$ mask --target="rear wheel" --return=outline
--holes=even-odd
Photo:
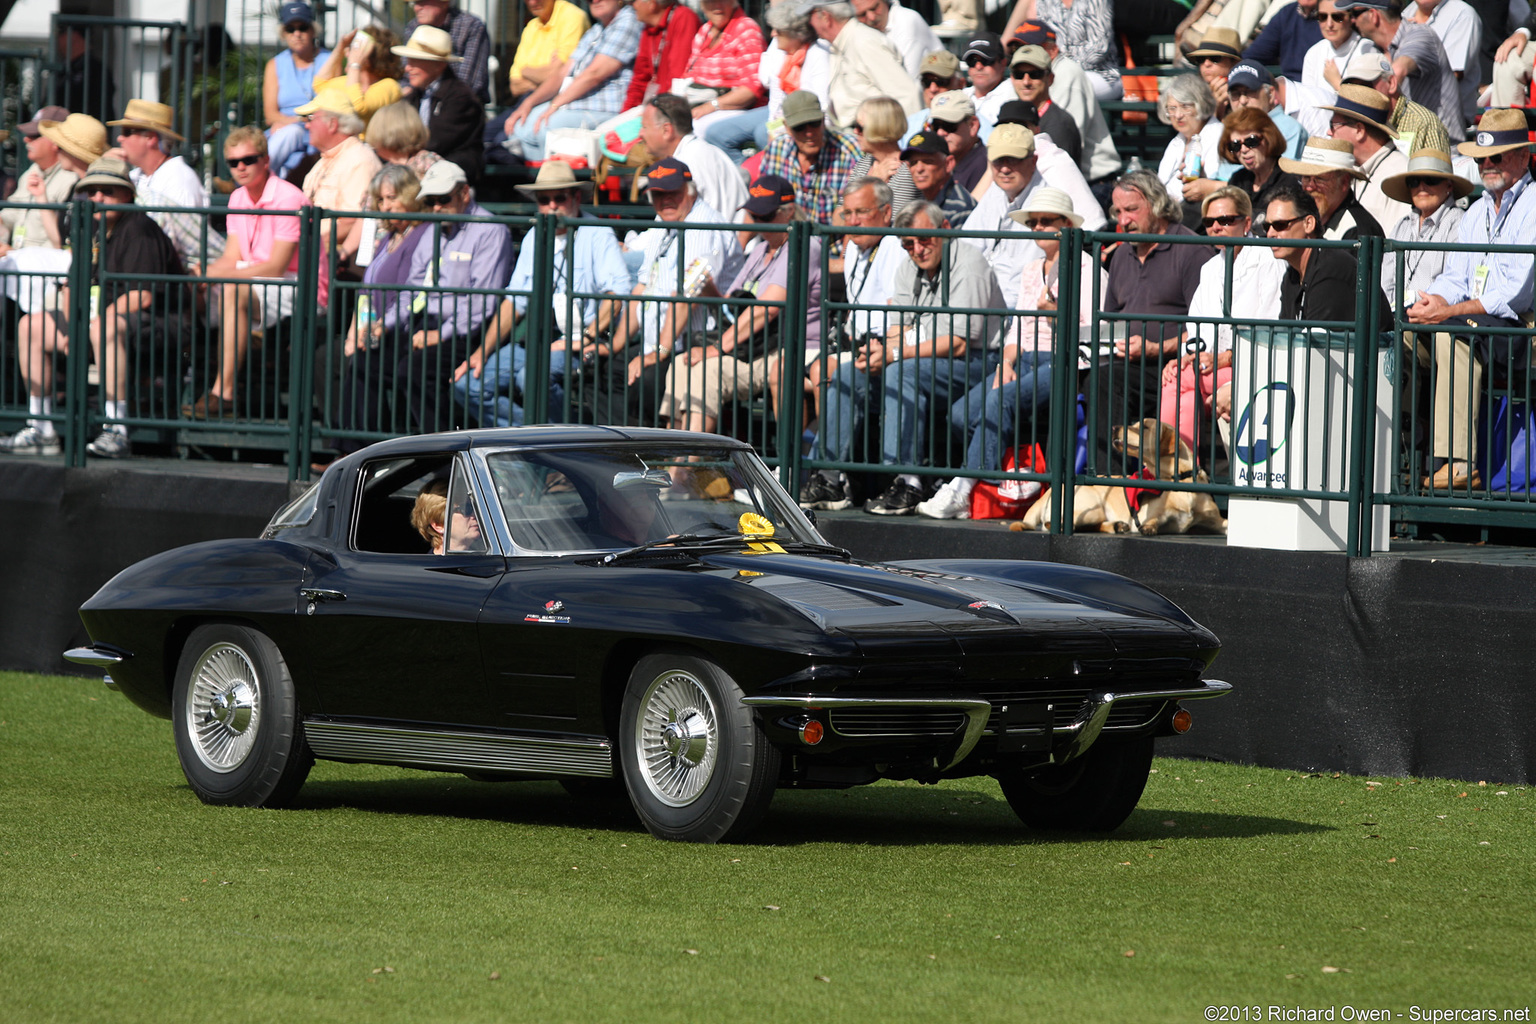
[[[199,627],[191,634],[179,660],[173,697],[174,730],[178,757],[189,784],[202,800],[211,804],[246,806],[282,806],[290,802],[308,776],[314,758],[304,738],[293,684],[283,657],[271,640],[258,631],[240,626],[220,624]]]
[[[1076,831],[1107,832],[1118,828],[1133,811],[1146,785],[1153,753],[1153,737],[1147,736],[1120,742],[1097,741],[1084,755],[1068,763],[999,775],[999,782],[1006,799],[1024,823],[1032,828]]]
[[[781,758],[741,701],[743,691],[723,669],[709,661],[680,652],[664,652],[643,657],[632,671],[621,708],[620,755],[624,781],[637,813],[652,834],[662,839],[703,842],[739,839],[761,820],[772,800]]]

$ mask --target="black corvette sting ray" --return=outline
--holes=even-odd
[[[340,461],[274,517],[260,538],[208,542],[161,553],[122,571],[80,609],[92,642],[65,657],[107,671],[107,683],[145,711],[172,720],[178,755],[191,788],[208,803],[274,807],[293,801],[316,758],[457,772],[482,781],[557,777],[575,794],[624,793],[654,836],[704,842],[738,839],[761,820],[777,787],[847,787],[882,780],[996,776],[1013,809],[1032,828],[1114,830],[1132,811],[1146,783],[1155,736],[1186,732],[1192,719],[1179,702],[1224,695],[1230,684],[1202,677],[1220,649],[1216,637],[1154,591],[1110,573],[1052,563],[968,560],[866,562],[826,542],[749,446],[723,437],[656,430],[554,426],[423,435],[381,442]],[[412,522],[423,493],[441,495],[436,526]]]

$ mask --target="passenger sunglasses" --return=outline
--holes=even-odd
[[[1240,153],[1243,148],[1258,149],[1263,148],[1265,140],[1262,135],[1254,134],[1238,140],[1230,140],[1227,145],[1228,151],[1235,155]]]
[[[226,157],[226,161],[230,167],[246,167],[253,166],[259,162],[262,156],[254,154],[240,157]]]
[[[1012,77],[1016,80],[1020,80],[1026,78],[1033,80],[1042,80],[1045,76],[1045,71],[1041,69],[1028,66],[1020,65],[1012,69]]]
[[[1208,229],[1217,225],[1228,227],[1235,225],[1245,218],[1241,215],[1221,215],[1202,218],[1202,223],[1204,227]]]

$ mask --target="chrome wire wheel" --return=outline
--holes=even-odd
[[[190,689],[185,706],[189,739],[198,759],[211,770],[225,774],[239,768],[250,754],[260,733],[262,709],[257,670],[246,652],[234,644],[218,643],[204,651],[192,669]]]
[[[670,807],[685,807],[698,798],[708,785],[714,773],[720,746],[719,716],[715,704],[702,682],[690,672],[674,669],[663,673],[652,682],[641,699],[641,713],[637,720],[635,740],[638,759],[646,786],[656,799]]]

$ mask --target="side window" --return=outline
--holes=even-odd
[[[445,454],[401,459],[379,460],[361,468],[353,528],[353,545],[357,550],[380,553],[421,555],[433,552],[435,539],[440,539],[450,470],[454,463],[453,456]]]
[[[467,553],[482,553],[488,551],[488,544],[481,528],[481,513],[467,480],[462,461],[455,460],[448,495],[444,551]]]

